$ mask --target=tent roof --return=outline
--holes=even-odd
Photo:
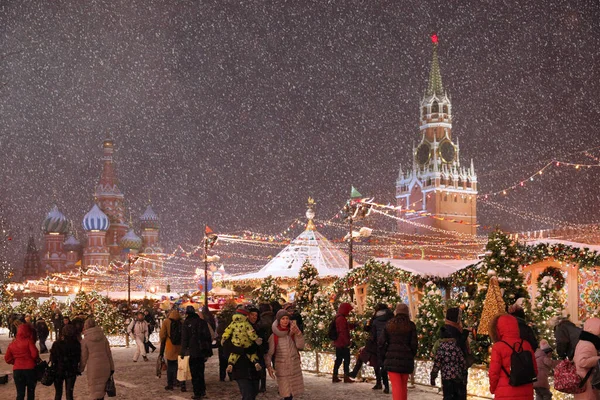
[[[481,261],[477,259],[465,260],[410,260],[400,259],[378,258],[375,260],[386,263],[389,262],[392,266],[408,272],[423,276],[435,276],[445,278],[458,271],[474,264],[476,264]]]
[[[303,232],[271,260],[261,269],[254,273],[228,277],[227,281],[232,281],[250,279],[262,279],[268,276],[297,278],[300,268],[307,259],[318,271],[320,277],[333,276],[340,277],[345,275],[348,271],[348,256],[338,249],[321,234],[314,229],[314,226],[309,223],[306,230]]]
[[[526,244],[530,246],[534,246],[540,244],[547,244],[551,245],[558,244],[562,244],[567,246],[571,246],[577,248],[587,248],[592,251],[600,252],[600,245],[594,245],[563,240],[557,239],[549,239],[538,239],[527,241]]]

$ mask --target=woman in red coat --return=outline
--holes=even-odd
[[[537,367],[531,345],[527,341],[520,338],[518,322],[516,318],[507,314],[502,314],[491,320],[489,332],[493,342],[491,358],[489,369],[489,374],[490,392],[494,395],[494,399],[527,400],[532,400],[534,391],[533,383],[519,386],[511,386],[509,383],[509,378],[502,367],[510,373],[512,349],[509,345],[513,347],[517,344],[522,344],[524,350],[531,352],[536,376],[537,374]]]
[[[39,354],[35,345],[33,327],[28,323],[22,323],[18,328],[16,338],[10,344],[7,349],[5,356],[6,363],[13,365],[13,377],[17,392],[17,400],[25,399],[25,394],[27,389],[27,400],[33,400],[35,397],[35,390],[37,379],[35,369],[36,363],[39,358]]]

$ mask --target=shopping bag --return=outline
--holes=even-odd
[[[45,386],[50,386],[54,384],[55,378],[55,369],[54,367],[51,363],[46,369],[43,374],[40,380],[40,383]]]
[[[178,363],[177,380],[183,382],[189,380],[191,380],[191,372],[189,368],[189,356],[186,356],[182,359],[180,356],[178,359]]]

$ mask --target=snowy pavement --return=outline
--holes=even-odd
[[[149,355],[150,361],[133,363],[132,358],[134,348],[114,347],[112,351],[116,366],[115,379],[117,387],[117,399],[126,399],[137,400],[144,399],[190,400],[192,392],[183,393],[179,391],[168,392],[163,389],[166,384],[166,375],[159,379],[155,375],[155,364],[158,352]],[[315,374],[305,373],[305,394],[297,399],[312,400],[345,400],[354,396],[361,398],[384,399],[391,399],[391,395],[385,395],[381,391],[372,391],[373,382],[346,384],[342,383],[332,384],[330,376],[319,376]],[[209,359],[206,367],[207,399],[224,400],[239,399],[240,395],[235,382],[219,382],[218,377],[218,360],[216,356]],[[441,400],[441,396],[425,387],[409,388],[409,400]],[[75,387],[75,399],[88,399],[86,372],[77,379]],[[258,396],[257,400],[280,400],[274,380],[267,379],[267,392]],[[44,386],[38,383],[36,390],[36,399],[47,400],[54,400],[54,388]],[[0,385],[0,399],[11,399],[16,397],[15,387],[11,376],[7,385]],[[3,357],[0,361],[0,374],[11,373],[11,366],[6,364]],[[3,333],[0,337],[0,347],[4,352],[9,342],[7,335]],[[41,357],[47,360],[49,355],[45,354]],[[191,381],[187,386],[191,389]]]

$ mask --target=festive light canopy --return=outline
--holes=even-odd
[[[465,260],[414,260],[400,259],[376,258],[377,261],[384,263],[389,263],[394,267],[417,275],[426,276],[432,276],[444,278],[449,277],[456,272],[479,262],[477,259]]]

